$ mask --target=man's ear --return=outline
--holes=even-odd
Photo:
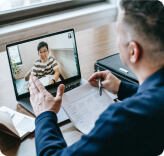
[[[129,44],[129,55],[130,61],[131,63],[135,63],[139,60],[141,53],[141,51],[137,43],[133,41],[132,40]]]
[[[48,56],[50,52],[50,51],[49,49],[48,52]]]

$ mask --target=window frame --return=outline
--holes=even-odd
[[[23,63],[22,64],[22,59],[20,53],[19,46],[17,46],[18,50],[19,58],[20,58],[20,62],[16,63],[18,65],[22,65]]]
[[[62,0],[62,3],[61,1],[53,2],[42,3],[40,4],[30,6],[18,8],[19,9],[13,9],[9,11],[4,11],[0,12],[0,16],[1,22],[0,20],[0,25],[4,25],[20,21],[22,21],[34,18],[39,17],[50,14],[68,10],[73,9],[80,7],[101,3],[107,2],[108,4],[109,2],[109,0],[91,0],[87,1],[79,0]]]
[[[15,62],[15,64],[20,65],[22,65],[22,59],[20,53],[19,46],[18,45],[14,45],[17,46],[18,54],[19,59],[20,57],[20,62]],[[14,59],[10,57],[12,56],[11,55],[9,51],[10,59]]]

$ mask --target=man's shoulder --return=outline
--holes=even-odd
[[[49,56],[49,60],[54,60],[56,59],[52,56]]]

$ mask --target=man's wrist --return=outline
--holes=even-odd
[[[37,125],[39,121],[40,121],[45,118],[49,117],[55,119],[56,123],[57,121],[57,116],[55,112],[50,110],[48,111],[47,111],[40,113],[37,117],[36,115],[35,125]]]
[[[118,79],[117,86],[117,94],[118,94],[121,82],[122,81]]]
[[[55,83],[57,82],[53,79],[51,80]]]

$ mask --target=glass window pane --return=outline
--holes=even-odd
[[[109,0],[0,0],[0,26],[2,25],[20,21],[28,20],[32,18],[35,18],[39,17],[53,13],[58,13],[62,11],[67,11],[65,10],[73,9],[81,7],[88,5],[90,5],[107,2]]]
[[[20,56],[19,50],[18,46],[13,46],[9,48],[9,51],[10,57],[13,61],[14,63],[18,64],[22,64],[22,62]]]
[[[6,11],[10,11],[14,9],[18,9],[23,7],[27,7],[35,5],[42,4],[50,2],[58,2],[56,1],[63,2],[60,0],[0,0],[0,12]]]

